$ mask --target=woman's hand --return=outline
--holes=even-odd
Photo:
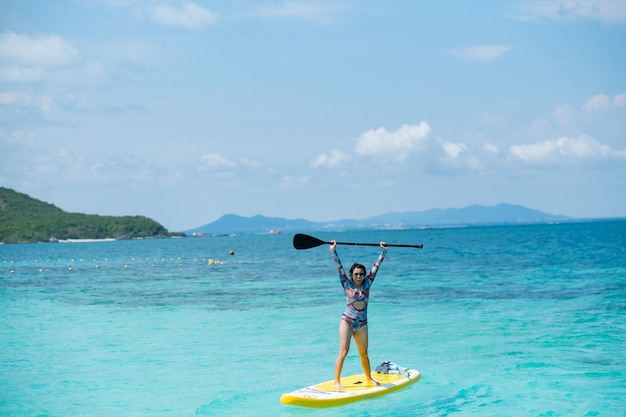
[[[336,248],[336,240],[331,240],[330,243],[330,251],[331,253],[335,252]]]
[[[380,246],[383,251],[387,251],[387,245],[386,243],[381,241],[380,244]]]

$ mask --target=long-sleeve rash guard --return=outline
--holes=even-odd
[[[347,305],[341,319],[347,321],[354,332],[367,324],[367,308],[369,297],[369,291],[377,273],[380,265],[383,261],[387,252],[382,250],[376,261],[362,283],[360,292],[356,287],[351,276],[346,275],[345,271],[336,250],[332,254],[334,261],[338,268],[338,272],[341,284],[344,289],[346,297]]]

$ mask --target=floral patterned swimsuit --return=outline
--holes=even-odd
[[[336,264],[337,264],[339,277],[345,293],[347,302],[346,308],[342,316],[342,320],[348,322],[352,330],[356,331],[367,325],[367,308],[369,297],[369,291],[377,273],[379,267],[386,255],[386,251],[382,251],[378,257],[372,268],[363,281],[361,285],[361,291],[357,290],[352,278],[347,276],[336,251],[331,253]]]

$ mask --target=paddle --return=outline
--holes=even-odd
[[[293,238],[293,244],[294,248],[299,250],[312,248],[317,247],[324,244],[330,244],[330,242],[326,242],[315,237],[309,235],[303,234],[295,234]],[[335,243],[338,245],[369,246],[379,246],[379,244],[369,243],[338,242]],[[422,249],[424,245],[416,245],[394,244],[387,244],[388,247],[396,247],[415,248]]]

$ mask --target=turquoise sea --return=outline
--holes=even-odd
[[[319,239],[349,242],[424,244],[423,250],[391,248],[371,291],[369,312],[370,356],[373,366],[387,360],[422,371],[422,379],[405,390],[376,399],[331,409],[306,409],[279,404],[280,394],[331,378],[338,345],[337,327],[345,300],[327,246],[299,251],[292,248],[292,234],[77,243],[0,245],[0,416],[154,416],[626,416],[626,221],[567,224],[477,227],[421,230],[314,233]],[[379,251],[374,247],[338,246],[344,265],[359,261],[371,266]],[[361,372],[358,355],[353,343],[343,374]]]

